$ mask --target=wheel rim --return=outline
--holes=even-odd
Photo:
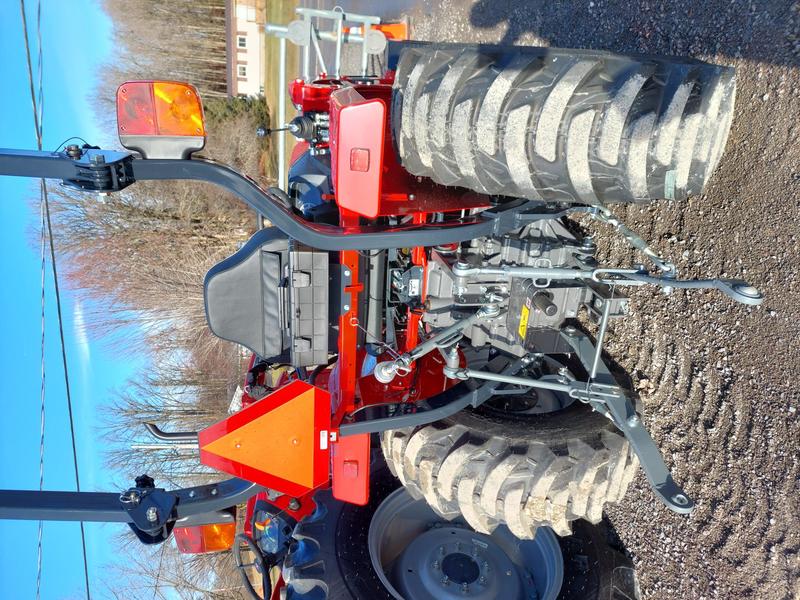
[[[497,395],[485,403],[482,407],[485,412],[498,413],[505,415],[516,416],[539,415],[558,411],[568,407],[576,400],[565,393],[548,390],[531,388],[520,394],[504,395]],[[544,381],[558,381],[555,377],[546,376],[539,378]]]
[[[474,532],[462,520],[444,521],[422,500],[414,500],[403,487],[389,495],[377,509],[370,524],[368,542],[372,565],[386,589],[397,599],[410,598],[417,600],[468,599],[487,600],[498,598],[513,600],[553,600],[560,590],[563,576],[563,561],[556,537],[550,528],[539,528],[534,540],[520,540],[513,536],[505,526],[500,526],[490,535]]]
[[[481,406],[481,411],[507,416],[531,416],[555,412],[565,409],[576,401],[569,394],[538,388],[518,389],[520,393],[498,394]],[[556,382],[562,382],[557,372],[567,366],[550,357],[543,357],[533,368],[529,375],[533,378],[543,381]]]

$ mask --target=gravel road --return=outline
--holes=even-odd
[[[346,9],[380,13],[389,18],[410,14],[414,38],[438,41],[497,42],[687,56],[736,67],[738,86],[735,118],[724,156],[704,195],[679,203],[664,202],[618,210],[619,216],[677,264],[682,277],[743,277],[767,294],[763,306],[747,308],[712,292],[678,292],[668,296],[645,290],[632,292],[633,314],[610,331],[609,354],[629,375],[645,406],[647,425],[678,480],[698,504],[691,517],[676,516],[660,505],[640,473],[622,504],[609,508],[608,516],[637,565],[644,599],[707,598],[800,598],[800,420],[800,147],[800,2],[772,1],[645,2],[481,0],[407,1],[398,2],[340,2]],[[611,263],[629,264],[636,256],[623,244],[610,238],[600,238],[601,255]]]

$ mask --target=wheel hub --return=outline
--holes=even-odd
[[[530,388],[526,390],[516,390],[520,393],[499,394],[482,405],[481,410],[497,414],[520,416],[530,416],[554,412],[564,409],[571,405],[575,400],[566,393],[543,389]],[[543,362],[536,363],[524,371],[522,375],[545,381],[560,382],[558,373],[565,367],[554,359],[548,358]]]
[[[459,552],[455,552],[445,556],[441,564],[442,572],[451,580],[458,584],[467,585],[477,580],[480,575],[480,566],[473,558],[465,554]]]
[[[402,488],[387,496],[375,512],[369,527],[368,544],[371,562],[382,584],[396,599],[433,600],[454,600],[467,598],[477,600],[554,600],[560,590],[563,574],[563,561],[556,537],[549,528],[539,528],[535,539],[519,541],[505,526],[500,526],[490,535],[475,532],[461,520],[445,521],[434,512],[424,500],[415,500]]]
[[[391,580],[404,597],[418,599],[461,598],[482,599],[507,598],[511,599],[530,597],[522,594],[524,572],[505,553],[491,537],[460,527],[441,526],[437,523],[433,528],[415,538],[411,544],[403,551],[392,570]]]

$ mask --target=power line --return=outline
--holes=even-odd
[[[53,235],[48,195],[46,186],[42,180],[42,190],[44,202],[48,236],[56,302],[63,368],[64,372],[65,388],[69,420],[76,490],[81,492],[76,444],[76,440],[71,395],[71,390],[68,372],[61,303]],[[86,598],[91,600],[88,571],[88,564],[86,548],[85,529],[83,521],[79,521],[80,526]]]
[[[39,492],[44,489],[44,459],[46,414],[45,393],[46,372],[45,367],[45,318],[46,296],[45,292],[46,266],[46,256],[45,252],[46,238],[46,222],[44,208],[44,203],[40,200],[40,245],[41,267],[41,347],[40,360],[41,376],[40,399],[40,434],[39,457]],[[24,44],[26,50],[27,66],[33,112],[35,134],[39,150],[42,146],[42,134],[41,117],[43,109],[40,95],[39,110],[37,108],[27,30],[27,20],[23,0],[21,0],[20,8],[23,27]],[[43,521],[39,520],[37,530],[37,560],[36,599],[40,599],[41,589],[43,535]],[[38,64],[39,83],[41,91],[41,70],[42,58],[41,43]],[[37,22],[41,13],[37,11]]]
[[[156,572],[156,578],[154,588],[154,600],[158,597],[158,590],[160,582],[163,561],[166,548],[166,544],[162,543],[160,550],[160,554],[158,568]]]
[[[20,0],[20,5],[24,42],[24,46],[26,54],[27,69],[33,113],[35,132],[38,147],[41,151],[42,145],[42,129],[40,115],[41,108],[37,109],[37,102],[32,69],[32,63],[27,28],[27,18],[25,8],[25,0]],[[39,23],[38,18],[40,16],[40,5],[37,15],[37,31]],[[39,63],[41,66],[41,45],[40,43]],[[40,94],[41,101],[41,77],[39,78]]]
[[[57,316],[69,419],[75,480],[77,492],[81,492],[70,384],[68,369],[59,283],[48,194],[45,179],[40,179],[40,189],[44,213],[40,210],[40,223],[42,227],[42,362],[40,462],[40,491],[43,487],[44,429],[45,416],[44,387],[45,383],[44,338],[45,315],[44,306],[45,293],[44,280],[44,248],[45,224],[48,238],[57,312]],[[43,65],[41,28],[41,1],[37,1],[37,20],[36,24],[38,51],[38,100],[35,92],[25,5],[25,0],[20,0],[20,7],[30,91],[38,149],[42,151],[42,128],[44,98],[43,91]],[[87,600],[91,600],[88,572],[88,566],[84,523],[80,521],[80,527],[84,576]],[[39,525],[37,556],[37,599],[40,595],[42,564],[42,521]]]

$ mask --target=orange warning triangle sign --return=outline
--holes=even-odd
[[[221,470],[288,494],[296,495],[315,488],[328,480],[328,432],[330,425],[330,406],[328,392],[298,381],[292,383],[226,419],[200,432],[199,439],[201,462]]]
[[[310,488],[313,481],[313,455],[314,433],[312,420],[302,421],[297,418],[298,414],[313,414],[314,390],[307,390],[289,404],[285,404],[206,445],[203,449],[222,458],[264,471],[281,478],[291,480]],[[297,420],[304,425],[298,428]]]

